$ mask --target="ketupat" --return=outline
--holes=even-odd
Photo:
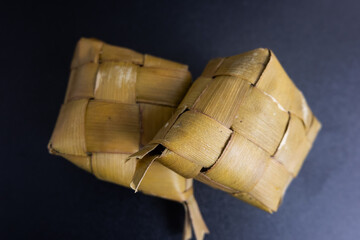
[[[130,154],[135,152],[152,138],[165,122],[169,119],[191,84],[191,77],[187,66],[174,62],[148,55],[143,55],[129,49],[109,45],[97,40],[82,38],[77,45],[71,65],[71,72],[64,103],[61,108],[57,123],[48,146],[50,153],[62,156],[81,168],[94,174],[97,178],[124,186],[129,187],[136,165],[136,161],[125,161]],[[196,201],[193,195],[193,184],[192,179],[186,179],[159,163],[153,165],[144,179],[140,190],[147,194],[183,203],[186,212],[184,230],[184,239],[191,239],[191,223],[193,226],[196,237],[200,240],[208,230],[203,220]]]
[[[130,157],[140,159],[131,185],[134,189],[138,188],[144,175],[151,164],[159,162],[185,177],[194,178],[211,186],[227,192],[240,199],[269,212],[277,211],[286,190],[292,179],[296,177],[308,152],[320,129],[321,125],[309,108],[303,95],[295,86],[282,67],[272,51],[265,49],[255,49],[255,50],[231,57],[214,59],[210,61],[201,76],[196,80],[170,120],[161,129],[150,143],[141,150]]]

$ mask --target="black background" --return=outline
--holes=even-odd
[[[69,67],[76,41],[82,36],[99,38],[109,43],[126,47],[188,64],[195,78],[200,74],[207,61],[214,57],[233,55],[259,47],[267,47],[273,50],[291,77],[307,98],[309,104],[322,123],[323,128],[297,179],[291,185],[279,211],[271,215],[248,205],[226,194],[199,183],[195,183],[195,194],[211,233],[205,239],[360,239],[360,109],[359,104],[360,76],[360,1],[205,1],[201,3],[197,1],[134,1],[111,3],[102,2],[43,4],[32,3],[22,4],[17,1],[7,1],[1,8],[1,37],[0,152],[0,239],[181,239],[183,219],[183,210],[180,204],[139,194],[118,186],[100,181],[61,158],[49,155],[46,148],[64,96],[69,73]]]

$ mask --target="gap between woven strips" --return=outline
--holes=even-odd
[[[266,60],[266,63],[264,63],[264,67],[262,71],[253,85],[256,86],[258,82],[262,76],[265,71],[265,70],[267,67],[269,63],[272,56],[271,51],[271,50],[267,48],[268,54],[268,56]]]
[[[233,132],[232,132],[230,136],[225,143],[225,147],[222,150],[217,160],[210,166],[205,168],[205,167],[202,168],[200,172],[203,173],[207,171],[213,167],[218,161],[221,157],[226,149],[233,135],[234,130],[230,128]],[[258,77],[254,84],[249,84],[254,87],[255,87],[267,67],[268,63],[270,62],[271,56],[271,51],[268,49],[267,49],[269,54],[268,55],[267,60],[266,58],[266,63],[264,63],[264,67]],[[223,75],[219,75],[217,76],[213,76],[213,79],[219,76],[221,76]],[[241,78],[241,76],[237,76],[239,77],[243,80],[248,81],[246,80]],[[241,101],[243,100],[245,96],[244,96]],[[203,90],[202,94],[204,92]]]
[[[202,173],[204,173],[211,169],[218,161],[224,153],[227,148],[228,148],[229,144],[229,143],[233,137],[233,135],[234,131],[231,129],[232,131],[229,137],[226,141],[224,146],[220,153],[218,158],[216,160],[211,166],[207,167],[203,167],[200,171]]]
[[[129,156],[126,160],[126,162],[131,160],[132,159],[136,159],[137,161],[135,171],[132,180],[130,184],[130,187],[137,192],[140,185],[142,181],[153,162],[157,159],[161,157],[166,149],[166,147],[161,144],[157,143],[155,147],[142,154],[142,156],[136,156],[136,153]],[[184,108],[176,117],[169,128],[170,129],[179,118],[182,114],[190,110],[186,105]],[[165,134],[168,132],[164,133]]]
[[[276,160],[274,157],[278,151],[278,149],[279,149],[281,145],[284,140],[285,136],[287,133],[291,119],[291,114],[288,110],[288,120],[284,130],[283,135],[275,151],[271,156],[272,158]],[[279,161],[277,162],[281,163],[282,165],[284,164]]]
[[[254,84],[252,84],[255,88],[258,83],[266,69],[272,57],[272,51],[269,49],[267,49],[269,53],[268,57],[264,66],[263,70]],[[283,111],[286,111],[290,113],[290,111],[285,109],[274,97],[264,91],[259,89],[262,93],[269,97],[269,98],[279,106],[277,107]],[[292,114],[296,115],[301,121],[305,129],[307,128],[305,122],[305,120],[301,117],[296,114],[292,113],[291,114]],[[302,101],[306,101],[305,96],[304,98],[303,93],[302,96]],[[297,88],[295,84],[294,82],[295,88]],[[301,93],[303,92],[298,89]],[[311,127],[311,124],[310,125]]]
[[[161,145],[157,145],[156,148],[149,152],[145,157],[141,159],[137,159],[137,161],[135,171],[132,180],[130,184],[130,187],[137,192],[139,187],[147,172],[155,160],[159,158],[165,149],[165,147]],[[130,160],[130,158],[129,157],[126,161]]]

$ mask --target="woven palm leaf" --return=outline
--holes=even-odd
[[[97,40],[82,38],[77,45],[71,65],[71,72],[64,104],[63,104],[52,136],[48,146],[50,153],[64,157],[79,167],[93,174],[100,179],[124,186],[129,187],[136,165],[136,160],[125,162],[129,155],[137,151],[151,139],[161,127],[171,116],[191,84],[191,76],[186,65],[166,60],[149,55],[144,55],[128,49],[109,45]],[[159,163],[151,166],[140,190],[147,194],[183,203],[186,211],[184,239],[191,239],[191,224],[192,222],[197,239],[203,239],[203,235],[208,232],[193,195],[193,184],[192,179],[186,179]]]
[[[140,186],[142,176],[146,174],[146,167],[155,162],[159,162],[187,178],[195,178],[211,186],[222,190],[234,196],[268,212],[277,211],[286,190],[292,179],[296,177],[312,145],[321,126],[319,122],[310,110],[302,93],[297,89],[280,64],[273,52],[267,49],[256,49],[246,53],[230,57],[211,60],[200,77],[196,80],[173,116],[163,127],[149,144],[131,157],[140,159],[133,181],[133,188]]]

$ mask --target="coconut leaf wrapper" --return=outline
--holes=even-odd
[[[194,178],[213,187],[224,191],[252,205],[271,213],[277,211],[287,188],[292,180],[296,177],[321,127],[320,123],[310,109],[303,95],[289,77],[272,51],[268,49],[256,49],[239,55],[211,60],[208,64],[200,77],[196,80],[170,120],[164,125],[151,142],[138,152],[132,155],[130,159],[136,158],[140,159],[133,181],[134,188],[141,187],[141,179],[147,172],[143,165],[159,162],[186,178]],[[146,162],[150,158],[154,161]]]
[[[77,166],[93,174],[99,179],[117,184],[122,186],[129,187],[136,168],[136,160],[126,161],[129,155],[137,151],[151,140],[159,129],[166,123],[175,111],[177,106],[191,85],[191,76],[186,65],[181,64],[149,55],[141,54],[129,49],[110,45],[98,40],[82,38],[77,44],[71,66],[71,71],[64,103],[61,108],[57,122],[48,146],[50,153],[64,157]],[[142,186],[138,189],[143,193],[179,202],[184,205],[186,211],[184,230],[184,239],[191,239],[191,224],[198,239],[203,239],[204,234],[208,232],[193,194],[193,184],[192,179],[186,179],[158,162],[147,167],[148,174],[142,179]]]

